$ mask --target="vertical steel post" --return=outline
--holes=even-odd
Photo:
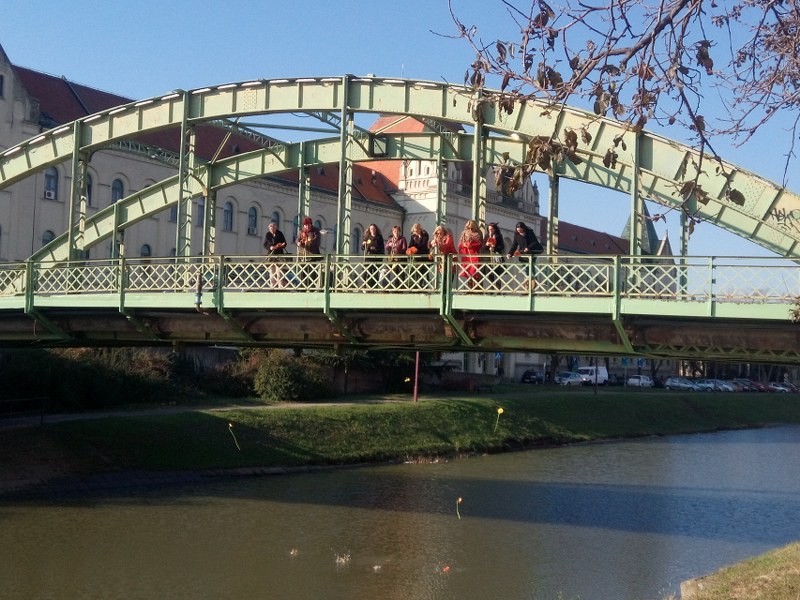
[[[204,222],[202,255],[211,255],[215,254],[216,236],[216,207],[217,193],[215,189],[209,189],[206,185],[207,192],[204,207]]]
[[[353,169],[353,163],[350,157],[353,140],[354,123],[352,113],[348,111],[349,99],[350,75],[345,75],[342,80],[342,100],[340,124],[340,146],[339,181],[337,204],[337,229],[336,252],[340,254],[349,254],[350,244],[350,230],[352,203]]]
[[[547,255],[556,255],[558,254],[559,208],[560,180],[559,175],[555,173],[549,177],[549,205],[547,230],[546,251]]]
[[[448,163],[444,160],[440,152],[437,162],[437,193],[435,221],[436,225],[442,225],[446,222],[447,210],[448,167]]]
[[[631,179],[631,220],[629,246],[629,254],[639,256],[643,253],[642,244],[643,234],[644,204],[639,192],[639,169],[640,135],[635,132],[633,143],[633,159]]]
[[[474,126],[472,156],[473,165],[472,184],[472,218],[478,221],[479,227],[484,227],[486,218],[486,188],[484,139],[482,121],[476,120]]]
[[[71,180],[68,213],[68,252],[70,260],[78,258],[78,250],[83,250],[83,235],[85,227],[87,197],[86,193],[88,158],[86,153],[81,152],[81,121],[76,121],[73,127],[73,148],[71,172]],[[78,213],[77,224],[75,223],[76,209]]]
[[[310,211],[311,179],[310,171],[307,165],[306,156],[307,149],[305,141],[300,142],[300,156],[298,178],[299,185],[298,188],[298,202],[297,206],[298,224],[304,215],[308,215]]]
[[[181,141],[179,157],[179,192],[176,231],[176,256],[191,256],[191,210],[192,206],[191,201],[192,194],[190,180],[195,168],[195,146],[196,140],[194,126],[188,123],[190,108],[190,94],[184,90],[182,94],[183,102],[183,113],[181,125]]]

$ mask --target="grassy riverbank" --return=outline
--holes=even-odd
[[[408,396],[360,397],[338,404],[255,406],[175,412],[153,411],[148,413],[90,418],[2,432],[0,439],[0,483],[21,479],[42,481],[49,478],[131,470],[189,470],[252,467],[288,467],[398,460],[473,452],[489,452],[600,439],[697,432],[761,426],[773,423],[800,423],[800,398],[793,394],[719,394],[605,389],[596,394],[590,389],[571,389],[509,385],[478,397],[453,395],[424,396],[415,405]]]
[[[685,583],[682,587],[682,599],[689,600],[796,600],[800,591],[800,543],[795,543],[725,568],[713,574]]]

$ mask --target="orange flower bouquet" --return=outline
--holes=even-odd
[[[418,252],[418,250],[416,247],[412,246],[406,250],[406,254],[410,256],[412,256]]]

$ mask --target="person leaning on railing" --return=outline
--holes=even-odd
[[[385,245],[385,250],[388,262],[392,263],[387,270],[387,277],[384,283],[396,287],[397,278],[402,270],[401,262],[405,262],[408,245],[399,225],[392,226],[392,233]]]
[[[461,278],[465,279],[467,287],[471,289],[477,285],[481,278],[480,269],[478,265],[480,261],[479,255],[483,245],[483,237],[476,221],[471,219],[466,222],[459,240],[459,246],[458,250],[461,255],[461,265],[459,275]]]
[[[429,260],[428,254],[429,248],[429,236],[419,223],[413,223],[411,230],[411,234],[408,240],[408,247],[406,252],[409,256],[413,256],[415,260]]]
[[[311,218],[306,217],[303,221],[301,230],[297,239],[296,243],[298,247],[298,255],[309,259],[318,260],[321,258],[320,251],[320,242],[321,244],[320,231],[313,224]]]
[[[376,287],[378,282],[379,265],[377,263],[383,260],[385,249],[385,243],[381,232],[375,223],[369,225],[365,233],[365,238],[362,243],[362,247],[365,260],[373,263],[366,267],[366,279],[365,283],[367,287],[372,288]]]
[[[485,240],[485,252],[490,255],[489,262],[485,267],[487,278],[491,285],[494,283],[497,277],[496,269],[500,268],[493,265],[503,264],[505,251],[504,239],[497,223],[489,223],[487,227],[487,234]]]
[[[527,227],[524,222],[521,221],[516,224],[514,239],[506,258],[510,259],[513,256],[518,256],[521,262],[528,262],[528,276],[532,282],[531,285],[535,287],[533,267],[533,259],[528,259],[527,256],[534,256],[542,253],[544,249],[534,233],[533,230]]]
[[[457,254],[452,234],[450,233],[446,227],[440,225],[435,228],[433,233],[433,237],[429,244],[430,259],[435,255],[439,254],[444,256]],[[439,271],[441,272],[443,263],[438,266]]]

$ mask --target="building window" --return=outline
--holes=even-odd
[[[257,211],[255,207],[251,207],[248,211],[248,235],[258,235],[258,226],[257,228],[258,216]]]
[[[300,216],[296,215],[293,221],[293,231],[292,240],[295,241],[297,240],[299,234],[300,224]]]
[[[0,98],[4,98],[4,75],[0,74]]]
[[[141,247],[140,252],[140,256],[145,258],[150,257],[152,256],[152,252],[151,247],[149,244],[143,244]]]
[[[352,242],[351,248],[351,252],[358,253],[360,249],[361,245],[361,228],[357,227],[353,229],[351,238]]]
[[[116,179],[112,182],[111,189],[111,204],[115,203],[120,200],[124,197],[124,187],[123,183],[120,179]]]
[[[55,200],[57,199],[57,195],[59,175],[57,169],[54,167],[50,167],[45,170],[45,183],[44,196],[46,199]]]
[[[203,227],[204,223],[205,211],[205,197],[200,197],[197,203],[197,211],[196,218],[195,222],[197,227]]]
[[[234,214],[233,205],[231,202],[226,202],[224,206],[223,213],[223,231],[233,231],[233,212]]]
[[[170,207],[170,209],[168,219],[171,222],[177,222],[178,209],[177,205],[174,205]]]
[[[91,175],[87,173],[85,177],[86,183],[86,202],[89,207],[93,206],[92,201],[92,197],[93,181]]]
[[[51,242],[55,239],[55,235],[53,231],[49,230],[47,230],[43,233],[42,238],[42,246],[45,246]]]
[[[280,218],[280,214],[278,211],[274,211],[271,216],[271,222],[275,223],[277,228],[280,229],[281,220]]]

